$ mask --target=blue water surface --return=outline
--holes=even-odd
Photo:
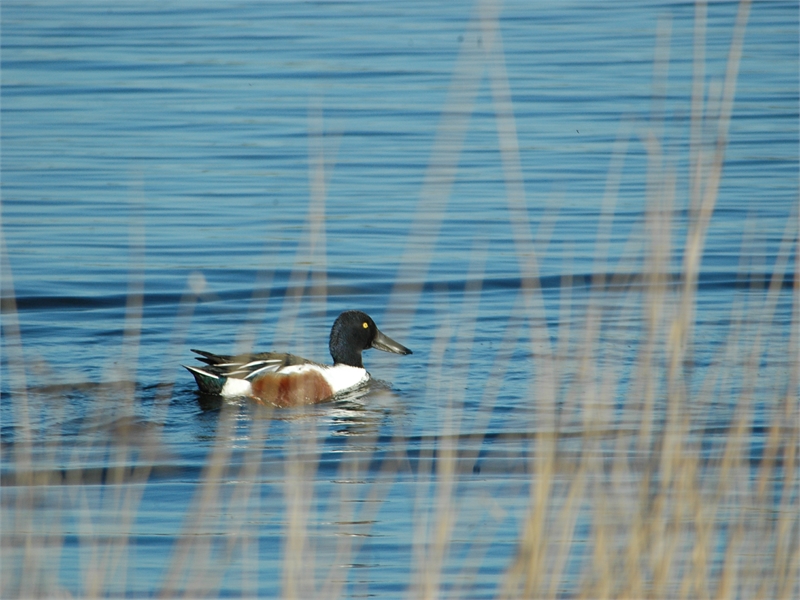
[[[661,313],[677,310],[685,245],[694,213],[690,174],[696,7],[680,2],[375,3],[371,2],[11,2],[2,9],[2,118],[3,356],[2,367],[3,587],[10,596],[26,590],[20,573],[52,561],[38,593],[104,594],[137,598],[158,593],[218,596],[414,596],[432,568],[445,596],[496,597],[517,556],[539,462],[536,435],[558,432],[564,465],[553,488],[563,491],[582,455],[587,412],[563,389],[550,397],[542,381],[554,374],[564,386],[579,377],[582,333],[592,327],[590,306],[603,308],[594,364],[618,386],[612,400],[601,399],[617,432],[633,435],[641,399],[636,369],[649,321],[647,289],[656,239],[667,246],[663,275],[672,284]],[[717,199],[702,248],[688,388],[713,390],[714,405],[691,416],[700,454],[710,461],[721,455],[744,381],[708,382],[702,373],[725,358],[731,333],[747,314],[762,325],[741,330],[740,346],[764,343],[761,372],[774,388],[757,388],[751,444],[759,461],[776,389],[787,390],[797,231],[798,167],[798,5],[780,1],[753,3],[747,25]],[[327,336],[335,315],[351,307],[369,312],[382,330],[415,351],[410,357],[368,352],[364,360],[375,380],[365,395],[316,408],[281,411],[200,396],[181,364],[192,361],[190,347],[220,352],[276,348],[328,363]],[[709,2],[701,81],[705,121],[698,134],[710,165],[738,4]],[[579,510],[557,595],[577,595],[591,554],[591,510]],[[436,527],[453,518],[442,565],[433,560]],[[39,487],[22,481],[28,451],[36,472],[58,474]],[[457,456],[452,482],[443,473],[440,458],[453,450]],[[771,280],[777,284],[772,313],[761,312]],[[301,552],[291,548],[292,531],[309,542]],[[662,395],[654,414],[666,414]]]

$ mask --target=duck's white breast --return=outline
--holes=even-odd
[[[320,372],[329,384],[335,394],[360,385],[371,379],[369,373],[364,369],[340,364],[330,367],[324,366],[320,368]]]

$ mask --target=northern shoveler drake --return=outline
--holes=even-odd
[[[360,311],[351,310],[341,313],[332,326],[329,346],[334,365],[324,365],[290,354],[269,352],[232,356],[222,356],[199,350],[191,349],[206,366],[198,367],[184,365],[193,375],[201,392],[221,395],[225,397],[248,396],[259,402],[283,407],[295,405],[320,403],[365,384],[371,377],[362,364],[362,351],[371,348],[404,355],[412,354],[412,351],[382,333],[368,315]]]

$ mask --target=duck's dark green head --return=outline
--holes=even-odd
[[[412,351],[382,333],[368,315],[360,311],[351,310],[341,313],[334,323],[330,335],[329,349],[335,364],[343,364],[355,367],[363,368],[362,357],[362,351],[371,348],[404,355],[412,354]]]

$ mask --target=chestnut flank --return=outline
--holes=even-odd
[[[333,389],[321,374],[315,371],[308,371],[301,373],[292,373],[288,374],[272,373],[254,379],[251,383],[252,389],[251,394],[256,400],[281,407],[296,405],[319,403],[330,399],[333,395]]]

